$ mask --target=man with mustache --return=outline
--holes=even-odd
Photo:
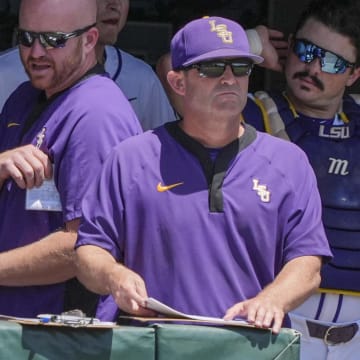
[[[360,76],[360,0],[315,0],[310,3],[301,16],[295,31],[289,42],[289,50],[285,66],[286,88],[284,92],[258,92],[249,101],[243,115],[245,120],[260,129],[295,142],[306,152],[316,174],[323,205],[323,220],[326,232],[334,257],[332,261],[322,267],[322,280],[319,292],[312,296],[290,314],[292,325],[303,334],[302,339],[301,356],[303,360],[320,359],[358,359],[360,348],[360,245],[360,165],[359,157],[360,149],[360,108],[359,95],[345,95],[346,87],[351,86]]]
[[[114,46],[120,32],[126,24],[129,8],[129,0],[97,0],[97,15],[96,26],[99,31],[99,37],[96,47],[96,53],[99,63],[104,64],[106,70],[123,92],[131,104],[142,126],[143,130],[151,129],[168,121],[175,120],[176,116],[170,104],[162,86],[158,78],[150,66],[145,62]],[[0,53],[0,113],[1,108],[12,91],[21,83],[28,80],[20,61],[17,47]]]

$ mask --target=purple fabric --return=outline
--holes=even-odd
[[[331,255],[321,222],[321,205],[314,175],[305,155],[296,145],[259,133],[253,143],[237,154],[227,170],[222,187],[224,199],[224,212],[209,212],[208,185],[199,161],[170,135],[163,126],[153,131],[124,141],[106,162],[99,179],[93,183],[83,203],[84,221],[80,228],[77,246],[88,244],[99,246],[110,252],[116,259],[137,272],[144,278],[148,294],[181,311],[192,314],[222,317],[229,306],[237,302],[254,296],[273,280],[287,261],[303,255],[319,255],[327,257]],[[109,296],[98,308],[98,315],[104,320],[116,319],[117,307]],[[263,202],[259,191],[254,189],[254,178],[270,192],[270,202]],[[169,191],[157,192],[157,184],[166,185],[182,183]]]
[[[190,22],[176,33],[171,42],[172,65],[175,70],[185,66],[202,61],[218,58],[239,57],[244,57],[252,59],[256,63],[262,62],[263,58],[250,52],[250,48],[246,34],[243,28],[237,23],[229,19],[218,17],[204,17]]]
[[[23,125],[39,95],[39,91],[33,88],[29,82],[25,83],[14,93],[5,106],[0,121],[0,152],[16,147],[22,144],[36,143],[36,137],[43,127],[46,127],[45,139],[41,149],[48,153],[54,165],[54,179],[60,194],[63,212],[25,211],[25,191],[18,188],[14,182],[10,180],[5,183],[0,192],[0,251],[6,251],[29,244],[64,226],[65,222],[78,218],[82,215],[81,202],[84,193],[111,149],[125,138],[142,132],[141,127],[130,105],[117,86],[108,77],[97,75],[82,81],[66,91],[50,104],[21,140],[21,134]],[[57,313],[62,312],[64,283],[50,286],[0,287],[0,314],[32,317],[44,312]]]

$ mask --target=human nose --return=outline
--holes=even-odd
[[[113,9],[111,10],[116,10],[120,7],[122,6],[122,0],[111,0],[107,1],[107,4],[108,8]]]
[[[305,63],[305,67],[307,71],[311,74],[316,74],[321,72],[321,60],[319,57],[315,57],[311,62],[307,63]]]
[[[36,38],[30,48],[30,53],[33,58],[38,58],[43,56],[46,54],[46,50],[42,44],[40,42],[38,38]]]
[[[225,70],[223,74],[221,79],[222,83],[228,83],[230,84],[235,83],[236,80],[230,65],[227,64],[225,67]]]

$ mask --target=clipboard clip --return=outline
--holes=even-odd
[[[76,309],[77,310],[73,310],[61,313],[60,315],[52,314],[41,314],[37,315],[37,317],[41,323],[46,324],[50,323],[68,326],[75,327],[82,327],[99,323],[100,321],[99,319],[92,317],[86,317],[86,314],[81,311]]]

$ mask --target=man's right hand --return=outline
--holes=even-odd
[[[44,180],[52,177],[52,166],[49,157],[44,152],[32,145],[27,145],[6,151],[0,154],[0,189],[7,178],[12,178],[17,185],[22,189],[29,189],[41,186]]]
[[[261,66],[267,69],[282,72],[284,67],[288,50],[288,43],[284,36],[282,32],[275,29],[269,28],[263,25],[260,25],[255,27],[255,28],[261,40],[262,46],[262,51],[260,55],[264,58],[264,62],[259,64]]]
[[[111,277],[111,281],[110,290],[113,297],[119,308],[130,314],[141,316],[156,316],[156,312],[145,308],[146,304],[146,300],[148,297],[145,284],[142,278],[136,273],[124,266],[118,263],[114,266],[114,270]]]

